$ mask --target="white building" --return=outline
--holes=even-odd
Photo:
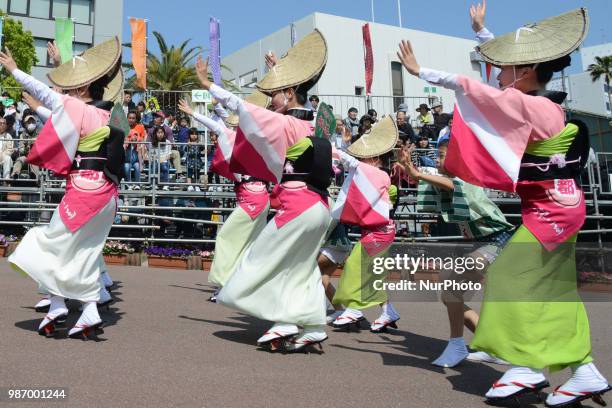
[[[38,63],[32,68],[32,74],[38,79],[47,81],[46,75],[50,69],[51,65],[47,55],[47,42],[55,38],[55,17],[71,17],[74,22],[74,52],[79,53],[95,44],[116,36],[122,39],[123,5],[123,0],[0,0],[0,9],[8,14],[10,18],[20,20],[23,24],[24,30],[31,31],[34,38],[37,59]]]
[[[587,71],[590,64],[595,63],[595,57],[612,56],[612,43],[608,43],[599,45],[587,47],[582,47],[580,50],[582,62],[583,71]]]
[[[602,77],[593,83],[587,68],[595,62],[595,57],[600,57],[612,55],[612,43],[609,43],[600,45],[588,47],[584,47],[580,49],[583,71],[582,73],[570,75],[564,78],[563,82],[561,78],[554,78],[548,85],[548,89],[568,92],[566,107],[573,109],[605,116],[612,114],[612,110],[609,101],[608,92],[612,92],[612,89],[608,89]]]
[[[397,57],[398,45],[401,39],[410,39],[421,66],[467,75],[476,78],[480,78],[480,64],[471,60],[470,55],[476,45],[476,41],[370,22],[370,29],[374,59],[374,73],[371,106],[378,111],[379,115],[395,111],[400,102],[407,103],[413,115],[418,105],[430,101],[434,97],[441,97],[446,111],[451,111],[454,103],[454,93],[438,87],[432,87],[423,81],[408,74],[402,67]],[[345,116],[350,106],[358,107],[360,116],[366,110],[364,54],[362,28],[366,21],[319,13],[313,13],[294,23],[297,40],[318,28],[325,37],[328,47],[328,61],[322,77],[310,93],[319,95],[321,100],[333,106],[335,111]],[[225,57],[222,62],[232,71],[223,73],[224,78],[231,79],[243,91],[248,92],[265,73],[264,55],[270,50],[281,56],[291,47],[291,25],[287,26]]]

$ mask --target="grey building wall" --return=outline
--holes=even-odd
[[[74,41],[74,53],[79,53],[92,46],[115,36],[122,38],[123,0],[0,0],[0,9],[8,13],[10,18],[21,21],[25,30],[31,31],[35,41],[35,45],[39,62],[32,68],[32,73],[36,78],[47,82],[46,74],[50,71],[46,53],[46,42],[55,38],[55,16],[70,17],[75,18]],[[88,17],[86,11],[89,6]]]

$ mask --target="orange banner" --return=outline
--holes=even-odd
[[[132,32],[132,62],[137,78],[136,85],[145,91],[147,85],[146,82],[146,35],[147,31],[146,26],[146,21],[142,19],[130,18],[130,24]]]

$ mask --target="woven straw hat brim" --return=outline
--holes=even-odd
[[[115,73],[104,91],[103,100],[108,101],[116,101],[123,87],[124,81],[124,75],[122,69],[118,65],[116,73]]]
[[[371,128],[370,132],[364,135],[355,142],[349,146],[347,150],[349,154],[358,158],[368,158],[382,155],[390,151],[396,146],[399,136],[398,130],[395,122],[389,115]]]
[[[487,42],[475,48],[486,62],[496,66],[510,66],[534,64],[554,60],[569,54],[578,48],[584,40],[588,32],[589,26],[589,18],[586,8],[580,8],[563,14],[543,20],[537,23],[525,25],[514,32],[503,35]]]
[[[327,46],[326,41],[320,31],[315,29],[312,33],[309,34],[288,50],[287,54],[280,59],[274,68],[270,70],[256,86],[262,92],[269,95],[277,91],[297,86],[317,78],[322,73],[327,61]]]
[[[253,93],[244,98],[244,100],[255,105],[262,107],[267,109],[272,101],[269,96],[257,90],[254,90]],[[238,125],[239,119],[237,114],[231,114],[226,120],[226,124],[233,127]]]
[[[108,73],[115,68],[120,59],[121,53],[121,45],[117,36],[86,50],[80,55],[64,63],[51,71],[48,75],[50,82],[59,87],[66,90],[78,88],[90,84]]]

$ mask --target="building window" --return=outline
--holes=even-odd
[[[69,0],[53,0],[52,16],[50,17],[55,18],[66,18],[70,16],[70,5]]]
[[[83,52],[91,47],[91,44],[81,43],[75,43],[77,42],[73,43],[73,51],[74,55],[81,55]]]
[[[399,98],[404,96],[403,75],[402,68],[402,64],[394,61],[395,62],[391,62],[391,68],[392,90],[392,94],[395,98],[393,99],[394,107],[394,111],[397,111],[399,109],[399,105],[403,102],[403,98]]]
[[[30,11],[29,16],[37,18],[49,19],[51,14],[51,0],[30,0]]]
[[[28,13],[28,0],[9,0],[8,7],[8,12],[11,14],[23,15],[27,15]]]
[[[75,21],[77,23],[86,24],[90,24],[90,20],[91,0],[71,0],[70,15]]]
[[[363,95],[364,87],[360,86],[355,86],[355,96],[361,96]]]
[[[0,10],[6,13],[8,9],[7,8],[8,4],[8,0],[0,0]]]
[[[47,48],[47,44],[50,39],[35,38],[34,40],[35,52],[37,60],[36,66],[47,67],[52,65],[48,57]]]

